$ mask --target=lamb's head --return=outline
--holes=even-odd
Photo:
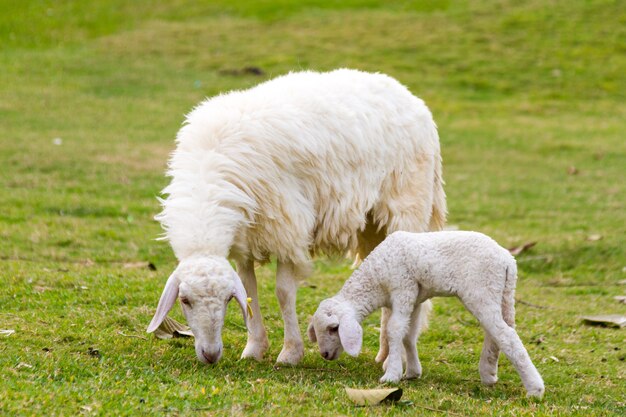
[[[216,363],[222,355],[222,346],[221,333],[228,303],[233,297],[237,300],[241,308],[244,319],[247,323],[247,314],[246,305],[247,296],[240,279],[226,259],[215,257],[195,257],[181,261],[179,265],[168,279],[158,304],[156,312],[147,330],[149,333],[157,329],[179,296],[183,312],[195,337],[195,348],[198,359],[205,363]]]
[[[343,299],[338,297],[332,297],[321,302],[308,328],[308,335],[311,342],[317,342],[322,356],[325,360],[336,360],[344,349],[350,356],[357,356],[360,352],[362,341],[362,329],[356,318],[356,312],[350,303]]]

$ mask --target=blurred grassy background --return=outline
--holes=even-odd
[[[0,195],[0,329],[15,329],[16,333],[0,337],[0,367],[8,371],[0,386],[0,415],[136,414],[161,412],[175,414],[411,414],[427,412],[421,405],[460,414],[619,415],[625,412],[623,330],[581,327],[579,314],[626,311],[611,298],[625,291],[617,282],[626,278],[626,143],[626,5],[619,1],[322,1],[101,1],[0,1]],[[347,405],[342,386],[374,386],[382,372],[373,361],[377,346],[376,317],[367,320],[364,352],[358,359],[344,358],[335,363],[323,363],[310,343],[302,367],[274,369],[273,364],[282,340],[282,324],[273,293],[272,266],[259,269],[262,302],[272,343],[270,354],[263,363],[236,362],[246,339],[235,310],[225,329],[225,359],[213,368],[196,363],[191,340],[160,342],[121,335],[141,336],[175,260],[167,243],[153,241],[161,229],[151,218],[160,210],[155,197],[168,181],[162,174],[183,116],[203,98],[226,90],[249,87],[273,76],[300,69],[330,70],[341,66],[390,73],[427,102],[440,129],[451,225],[486,232],[508,247],[536,240],[538,245],[519,256],[518,298],[547,309],[518,304],[519,331],[547,384],[545,402],[527,402],[517,374],[503,357],[500,382],[493,390],[480,386],[477,368],[482,332],[456,300],[437,300],[431,330],[421,339],[420,350],[425,372],[422,380],[401,384],[414,404],[365,410]],[[345,261],[319,260],[315,273],[299,291],[299,313],[302,329],[319,301],[337,290],[350,272]],[[151,261],[158,271],[124,267],[124,262]],[[245,71],[246,67],[259,68],[261,76]],[[100,349],[100,356],[89,355],[89,347]]]

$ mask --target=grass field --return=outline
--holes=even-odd
[[[209,5],[189,0],[0,1],[0,297],[0,329],[16,332],[0,335],[0,415],[430,415],[548,415],[617,416],[626,414],[626,330],[581,325],[582,314],[626,314],[626,306],[612,299],[625,293],[626,261],[626,3],[617,0],[381,1],[214,1]],[[301,366],[277,368],[274,363],[282,344],[282,322],[274,295],[273,264],[259,269],[260,297],[271,341],[269,356],[261,363],[237,360],[245,344],[245,330],[236,306],[230,306],[224,333],[225,357],[214,367],[196,361],[191,339],[155,340],[144,332],[175,259],[167,243],[154,241],[161,231],[153,216],[160,210],[156,197],[167,182],[163,172],[184,114],[203,98],[230,89],[247,87],[276,75],[299,69],[329,70],[339,66],[384,72],[396,77],[430,105],[440,130],[451,225],[486,232],[507,247],[534,241],[538,244],[519,256],[518,330],[547,386],[544,401],[527,400],[517,373],[502,356],[499,382],[493,389],[481,386],[477,369],[483,333],[457,300],[437,299],[431,327],[418,344],[425,373],[420,380],[401,383],[407,403],[362,409],[349,404],[342,387],[375,387],[383,371],[373,362],[377,349],[377,315],[364,322],[365,338],[362,356],[325,363],[310,342]],[[314,273],[298,290],[299,315],[302,331],[320,300],[336,292],[350,273],[348,261],[319,259]],[[131,262],[152,262],[156,269],[126,267]],[[248,66],[262,69],[262,76],[241,71]]]

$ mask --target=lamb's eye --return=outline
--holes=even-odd
[[[332,325],[334,326],[329,326],[328,329],[329,333],[334,334],[338,332],[338,325]]]
[[[181,298],[181,303],[185,305],[186,306],[191,307],[191,303],[189,299],[185,298]]]

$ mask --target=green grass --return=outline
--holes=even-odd
[[[625,292],[617,282],[626,279],[626,142],[626,4],[613,0],[565,1],[319,1],[202,2],[188,1],[0,1],[0,326],[16,330],[11,336],[0,335],[0,415],[388,415],[442,414],[428,409],[438,409],[454,415],[622,415],[626,414],[625,331],[585,326],[578,321],[581,314],[626,313],[612,298]],[[303,363],[293,368],[273,366],[282,343],[282,323],[274,296],[273,265],[259,268],[261,302],[272,345],[266,360],[260,363],[237,360],[245,344],[245,330],[234,306],[230,308],[224,333],[225,357],[214,367],[197,362],[191,340],[158,341],[143,334],[164,283],[176,263],[167,243],[154,241],[161,231],[152,218],[160,209],[155,197],[166,184],[165,165],[184,114],[207,95],[250,86],[273,76],[302,68],[324,70],[345,66],[388,73],[407,85],[431,107],[440,130],[451,225],[487,232],[506,247],[537,240],[537,246],[518,257],[520,272],[517,299],[545,308],[518,303],[518,330],[547,385],[543,402],[526,400],[518,375],[503,356],[499,382],[493,389],[481,386],[477,370],[482,334],[474,319],[453,299],[437,299],[431,327],[418,344],[425,372],[421,380],[401,383],[410,404],[360,409],[348,403],[342,387],[375,387],[383,371],[373,362],[377,347],[377,316],[367,318],[362,356],[324,362],[309,343]],[[321,259],[298,295],[302,331],[320,300],[336,292],[350,272],[347,262]],[[260,67],[266,75],[227,75],[246,66]],[[125,262],[152,261],[158,270],[124,268]],[[587,240],[596,233],[602,240]]]

